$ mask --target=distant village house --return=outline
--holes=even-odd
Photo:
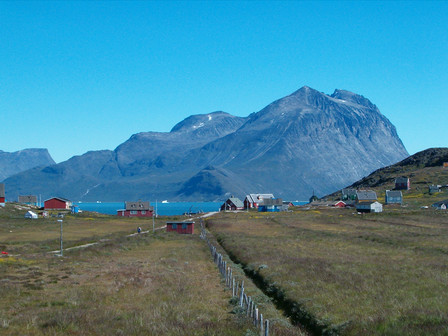
[[[399,177],[395,179],[395,190],[409,190],[410,188],[410,179],[407,177]]]
[[[335,202],[331,205],[334,207],[338,208],[342,208],[346,207],[346,203],[343,201],[338,201],[336,202]]]
[[[275,198],[277,199],[271,198],[266,198],[262,200],[262,201],[258,206],[258,211],[261,212],[278,212],[282,210],[283,210],[283,200],[280,198]]]
[[[18,199],[18,203],[20,203],[24,204],[37,206],[38,204],[37,196],[32,195],[28,195],[20,196],[19,194]]]
[[[130,217],[152,217],[153,215],[154,210],[153,206],[150,206],[150,202],[145,202],[138,200],[140,201],[134,202],[125,202],[125,208],[123,209],[117,210],[117,216]]]
[[[402,192],[397,190],[386,190],[385,201],[386,204],[402,204],[403,200]]]
[[[264,200],[262,199],[271,199],[275,198],[273,194],[248,194],[250,195],[246,195],[246,197],[244,201],[244,208],[247,209],[254,208],[258,208],[259,204]]]
[[[72,201],[62,198],[58,197],[54,197],[44,201],[44,209],[47,210],[70,210],[72,205]]]
[[[356,204],[356,210],[361,213],[366,212],[370,213],[371,212],[375,213],[379,213],[383,211],[382,204],[376,201],[372,202],[360,202]]]
[[[377,201],[377,195],[375,191],[368,190],[366,191],[357,191],[356,195],[356,205],[355,205],[358,212],[376,212],[374,213],[382,212],[383,208],[382,209],[382,204]]]
[[[346,188],[342,189],[342,201],[346,201],[350,200],[352,201],[356,200],[356,194],[357,190],[355,189]]]
[[[194,228],[194,223],[196,222],[167,222],[166,229],[167,232],[176,232],[180,234],[193,234]]]
[[[375,191],[367,190],[360,190],[356,192],[356,201],[359,202],[372,202],[377,201],[377,195]]]
[[[239,198],[231,197],[230,197],[223,203],[220,209],[222,210],[220,211],[231,211],[240,210],[244,209],[244,204]]]
[[[5,185],[2,183],[0,183],[0,206],[5,206]]]

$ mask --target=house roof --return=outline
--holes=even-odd
[[[265,206],[279,206],[283,205],[283,200],[280,198],[275,199],[271,198],[267,199],[263,199],[260,205]]]
[[[52,197],[44,201],[45,202],[53,199],[57,199],[64,202],[71,202],[70,200],[60,197]]]
[[[375,201],[377,200],[377,196],[375,191],[374,191],[368,190],[370,191],[358,191],[356,192],[357,198],[358,200]]]
[[[5,187],[4,183],[0,183],[0,197],[5,197]]]
[[[125,210],[133,210],[152,211],[153,209],[152,205],[151,207],[149,201],[145,202],[140,200],[136,202],[125,202]]]
[[[386,190],[386,197],[398,197],[402,198],[402,192],[400,191],[390,190]]]
[[[266,199],[275,198],[273,194],[250,194],[245,197],[252,203],[259,203],[264,199]]]
[[[243,208],[244,207],[244,203],[238,198],[232,197],[227,200],[229,201],[235,205],[235,207],[239,208]]]
[[[357,206],[365,206],[374,204],[378,204],[383,205],[377,201],[365,201],[363,202],[359,202],[358,201]]]

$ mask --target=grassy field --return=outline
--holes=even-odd
[[[129,237],[140,225],[144,230],[152,229],[152,220],[128,219],[91,214],[79,216],[65,216],[64,221],[64,247],[76,246],[99,240],[99,244],[88,248],[65,251],[63,259],[48,252],[59,248],[59,223],[54,219],[23,220],[23,210],[10,207],[0,211],[0,249],[11,254],[0,256],[0,335],[257,335],[256,331],[231,299],[230,291],[226,289],[205,243],[196,235],[180,235],[163,230]],[[271,335],[305,335],[300,329],[292,326],[275,307],[269,298],[246,279],[246,289],[259,303],[265,317],[272,321]],[[159,218],[155,226],[162,227],[168,218]],[[235,272],[244,278],[244,272],[234,264]]]
[[[448,335],[448,213],[429,209],[387,208],[384,213],[359,215],[348,209],[332,209],[328,208],[282,213],[224,213],[209,219],[207,225],[230,255],[244,266],[247,273],[252,275],[270,296],[275,297],[291,316],[293,320],[302,322],[317,333],[339,333],[351,335]]]

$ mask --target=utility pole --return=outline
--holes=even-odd
[[[60,256],[63,257],[63,221],[64,220],[60,219],[57,221],[60,222]]]

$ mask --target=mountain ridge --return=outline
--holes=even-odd
[[[362,177],[374,170],[409,156],[394,127],[366,97],[344,90],[335,90],[331,96],[305,86],[291,94],[277,100],[260,110],[245,117],[237,117],[222,111],[190,116],[175,125],[170,132],[142,132],[133,135],[113,151],[89,152],[47,169],[36,169],[13,176],[7,180],[9,192],[13,195],[20,190],[41,190],[50,185],[46,192],[53,194],[56,190],[67,198],[86,201],[90,200],[117,201],[133,199],[208,200],[222,200],[231,194],[240,195],[257,192],[270,192],[279,197],[294,199],[307,199],[313,190],[320,194],[326,194]],[[34,185],[22,182],[29,179],[36,181]],[[48,184],[44,183],[50,176],[54,179]],[[53,181],[59,181],[57,187]]]

